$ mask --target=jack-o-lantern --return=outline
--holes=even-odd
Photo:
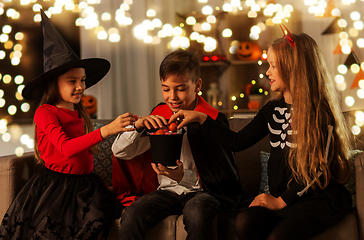
[[[96,115],[97,107],[97,102],[95,97],[91,95],[83,95],[81,99],[83,105],[90,116],[94,116]]]
[[[243,41],[245,42],[240,42],[239,47],[239,48],[237,51],[237,55],[239,59],[244,60],[259,60],[262,54],[261,50],[258,44],[248,41]]]
[[[248,108],[251,109],[258,109],[260,105],[259,101],[255,100],[250,100],[248,103]]]

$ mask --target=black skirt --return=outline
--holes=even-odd
[[[78,175],[58,173],[45,168],[33,176],[19,193],[10,206],[2,221],[0,228],[0,239],[65,239],[98,239],[101,233],[106,236],[113,220],[120,216],[120,207],[113,194],[106,187],[99,176],[93,173],[85,175]]]

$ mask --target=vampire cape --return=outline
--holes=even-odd
[[[243,198],[243,192],[240,182],[235,158],[233,153],[225,149],[206,134],[202,130],[199,123],[192,123],[187,125],[187,135],[190,146],[195,162],[203,190],[208,192],[215,197],[222,203],[222,207],[228,209],[235,208]],[[119,159],[114,156],[113,167],[113,173],[112,175],[114,192],[118,195],[118,199],[124,206],[128,206],[138,198],[157,189],[158,183],[156,174],[151,167],[152,160],[151,149],[131,160],[126,161]],[[229,126],[228,121],[224,114],[220,113],[206,102],[202,97],[198,96],[198,104],[195,110],[206,114],[223,125]],[[173,112],[164,102],[153,108],[152,115],[159,115],[169,119]]]

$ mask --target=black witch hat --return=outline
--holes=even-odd
[[[106,75],[110,68],[110,63],[106,59],[94,58],[81,59],[77,56],[64,39],[59,33],[45,13],[41,9],[43,37],[44,38],[43,47],[43,53],[44,73],[31,80],[25,87],[22,92],[23,98],[30,100],[40,100],[45,90],[48,81],[49,81],[73,68],[84,68],[86,73],[86,88],[92,86],[102,79]]]

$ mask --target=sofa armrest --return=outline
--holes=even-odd
[[[356,200],[357,204],[358,220],[359,235],[359,239],[364,240],[364,167],[364,152],[363,152],[357,156],[355,160],[355,164],[356,190]]]
[[[10,205],[13,200],[25,184],[34,174],[39,168],[34,157],[34,152],[29,152],[20,157],[13,155],[1,156],[0,159],[0,219],[2,219]]]

